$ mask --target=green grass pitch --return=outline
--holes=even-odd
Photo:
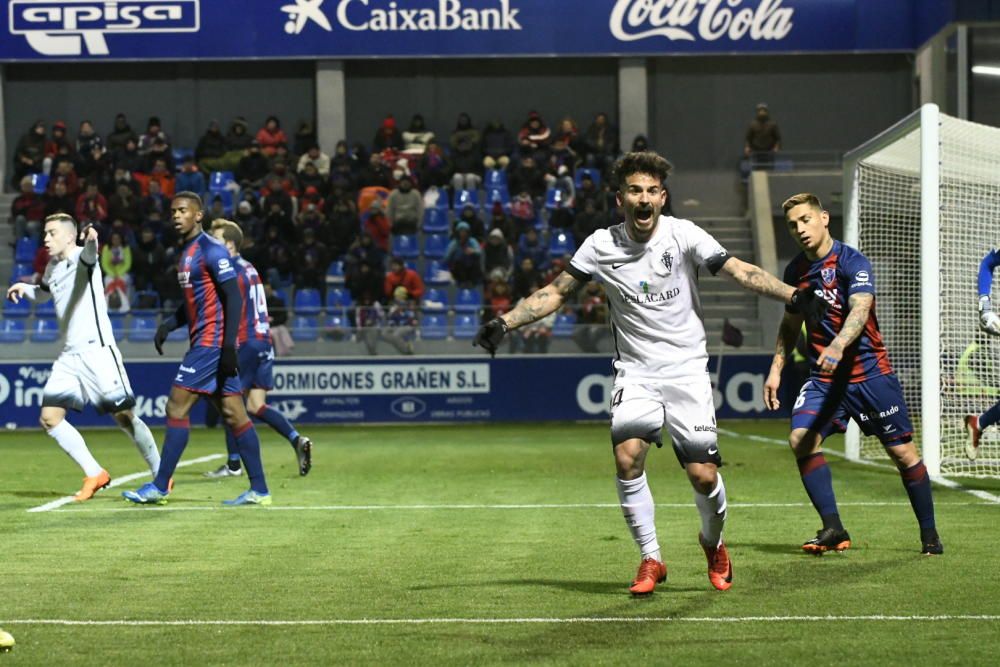
[[[996,573],[1000,540],[1000,505],[959,490],[935,487],[938,523],[947,553],[941,558],[920,557],[917,527],[896,471],[830,458],[843,519],[856,545],[846,553],[812,558],[798,548],[819,526],[786,447],[732,434],[784,438],[782,422],[728,422],[720,439],[731,512],[726,537],[734,562],[735,586],[724,594],[710,588],[696,537],[700,526],[688,483],[669,448],[651,453],[648,467],[669,579],[650,599],[631,599],[626,590],[639,559],[618,507],[606,426],[517,424],[432,427],[332,427],[304,429],[316,442],[314,472],[300,479],[290,446],[265,427],[261,430],[274,507],[221,509],[220,502],[245,490],[246,478],[215,481],[200,476],[222,459],[179,468],[170,502],[164,509],[128,506],[118,494],[146,480],[104,490],[88,503],[27,512],[78,489],[81,474],[50,439],[38,431],[0,432],[0,626],[15,635],[17,647],[0,658],[0,665],[147,664],[168,665],[771,664],[995,664],[1000,642],[1000,584]],[[93,452],[114,477],[140,472],[144,465],[129,441],[116,429],[84,432]],[[225,451],[220,431],[195,430],[185,461]],[[1000,484],[976,480],[962,483],[997,495]]]

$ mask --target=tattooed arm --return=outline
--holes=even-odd
[[[564,271],[556,277],[552,283],[540,289],[521,301],[515,308],[501,317],[510,329],[515,329],[519,327],[541,319],[555,311],[564,303],[566,299],[585,284],[568,273]]]
[[[761,295],[789,304],[795,289],[778,278],[757,266],[743,261],[735,257],[730,257],[721,268],[721,272],[729,277],[744,288]]]
[[[782,371],[795,345],[800,334],[803,318],[801,314],[786,312],[780,324],[777,339],[775,353],[764,387],[764,400],[767,407],[772,410],[777,410],[780,406],[778,391],[780,387]]]
[[[839,333],[819,355],[819,365],[822,370],[832,372],[842,359],[844,350],[858,339],[867,323],[874,298],[874,294],[863,292],[850,295],[848,303],[848,313]]]

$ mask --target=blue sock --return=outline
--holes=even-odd
[[[256,412],[255,416],[266,423],[273,429],[287,439],[294,446],[299,434],[288,420],[279,412],[270,406],[265,404]]]
[[[168,418],[165,438],[161,453],[161,461],[158,473],[153,482],[160,491],[166,493],[168,489],[169,481],[173,474],[188,442],[190,430],[190,422],[188,418],[178,419],[172,419]]]
[[[1000,401],[999,401],[990,408],[979,417],[979,427],[981,431],[1000,422]]]
[[[241,459],[235,437],[230,429],[227,427],[225,431],[226,433],[226,445],[228,457],[227,465],[232,470],[239,470],[241,466]]]
[[[261,456],[259,439],[249,419],[244,425],[236,428],[233,432],[237,446],[249,479],[251,489],[259,493],[265,494],[269,493],[266,483]]]
[[[931,483],[927,470],[922,460],[909,468],[900,468],[900,475],[919,525],[922,530],[935,528],[935,522]]]
[[[843,529],[840,519],[832,483],[832,474],[822,452],[799,458],[797,461],[803,484],[812,503],[822,519],[824,528]]]

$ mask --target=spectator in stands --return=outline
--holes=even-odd
[[[429,141],[416,169],[421,183],[424,188],[433,187],[442,188],[449,184],[452,167],[450,161],[440,145],[435,141]]]
[[[609,224],[607,213],[596,210],[595,200],[589,198],[584,200],[583,209],[577,212],[574,218],[572,226],[572,232],[576,246],[579,248],[585,239],[598,229],[607,228]]]
[[[153,181],[158,183],[160,192],[165,196],[169,198],[173,197],[175,190],[175,182],[174,173],[163,159],[157,159],[153,164],[149,172],[145,174],[137,174],[135,177],[141,188],[142,196],[150,194],[150,185]]]
[[[526,354],[544,354],[548,351],[557,312],[553,311],[549,315],[526,326],[520,328],[515,332],[511,342],[512,350],[521,347]],[[534,283],[528,287],[528,293],[532,294],[542,286],[538,283]],[[528,297],[522,297],[519,302]]]
[[[58,213],[65,213],[71,216],[75,215],[76,205],[76,196],[72,195],[68,192],[65,180],[59,180],[54,183],[51,191],[46,196],[45,217]]]
[[[315,168],[316,172],[324,179],[330,179],[331,163],[330,157],[321,151],[318,145],[314,144],[309,146],[304,154],[299,158],[296,171],[300,174],[300,179],[307,165],[312,164]]]
[[[521,233],[519,223],[517,222],[507,214],[502,204],[498,202],[493,204],[491,211],[491,218],[489,222],[489,229],[500,229],[506,242],[509,246],[512,239],[518,239]]]
[[[547,186],[544,172],[531,154],[522,155],[518,165],[512,169],[509,178],[509,188],[511,193],[515,195],[526,192],[535,200],[540,200],[544,197]]]
[[[402,136],[396,125],[396,121],[392,115],[388,115],[383,120],[375,135],[373,142],[373,152],[380,153],[388,149],[392,149],[399,151],[403,149],[404,145]]]
[[[325,295],[326,287],[326,273],[330,258],[326,246],[318,240],[315,229],[311,227],[307,227],[302,230],[302,239],[295,249],[295,283],[296,289],[312,288],[319,290],[321,294]]]
[[[25,175],[20,182],[20,194],[12,201],[10,221],[14,226],[15,244],[18,239],[26,236],[32,238],[36,243],[40,243],[46,207],[46,200],[41,196],[34,192],[31,176]]]
[[[384,280],[381,265],[374,267],[369,261],[359,261],[348,264],[350,270],[345,270],[345,287],[351,295],[352,299],[355,303],[374,303],[384,298],[383,293]]]
[[[155,291],[162,296],[166,281],[171,280],[176,282],[172,275],[171,267],[168,262],[166,250],[157,238],[154,227],[145,224],[142,229],[135,249],[132,254],[132,270],[135,289],[140,291],[151,290]]]
[[[103,145],[95,142],[89,151],[78,155],[78,172],[80,176],[97,183],[103,194],[110,185],[113,178],[113,168],[110,155],[106,150]]]
[[[505,280],[511,276],[514,262],[514,254],[507,242],[501,229],[495,227],[490,231],[482,248],[483,274],[489,276],[494,276],[496,272],[500,272]]]
[[[281,128],[279,120],[275,115],[268,116],[264,124],[258,131],[255,137],[260,146],[263,153],[269,157],[275,155],[278,145],[283,144],[287,146],[288,140],[287,136]]]
[[[648,139],[645,135],[640,134],[635,137],[632,144],[631,152],[644,152],[650,150]]]
[[[423,297],[425,287],[422,279],[416,271],[407,267],[401,257],[394,256],[390,259],[389,268],[384,279],[384,294],[386,298],[390,298],[397,287],[402,286],[406,288],[410,298],[419,303]]]
[[[553,143],[558,142],[564,143],[569,150],[575,155],[581,154],[584,149],[584,144],[576,121],[570,116],[565,116],[560,122],[557,130],[553,133],[552,138]]]
[[[255,213],[254,208],[250,201],[242,200],[237,204],[234,214],[234,221],[239,224],[244,234],[244,243],[249,239],[256,241],[261,240],[264,234],[264,224],[260,217]]]
[[[347,254],[344,258],[345,264],[345,275],[350,274],[363,264],[367,264],[378,277],[378,287],[376,291],[376,298],[382,298],[382,291],[385,268],[385,261],[386,253],[377,246],[374,239],[370,234],[362,232],[349,249]]]
[[[400,179],[398,187],[390,193],[387,202],[387,214],[393,234],[416,234],[423,218],[424,209],[423,198],[420,192],[414,188],[412,178],[405,176]]]
[[[104,278],[105,294],[107,298],[109,310],[124,312],[128,310],[129,304],[129,293],[132,280],[130,272],[132,265],[132,252],[130,247],[125,244],[124,236],[119,231],[112,231],[109,238],[109,242],[101,248],[100,259],[101,269]]]
[[[591,201],[594,205],[595,211],[602,211],[606,210],[606,200],[602,192],[597,186],[589,172],[584,172],[580,179],[580,187],[575,189],[574,198],[574,209],[578,212],[583,211],[586,201]]]
[[[533,156],[536,162],[543,163],[547,160],[549,147],[552,139],[551,132],[540,115],[537,111],[531,111],[518,134],[518,145],[521,156]]]
[[[205,132],[199,140],[195,149],[194,159],[199,163],[204,160],[216,160],[223,157],[229,150],[225,136],[221,133],[221,124],[216,120],[211,120]]]
[[[64,121],[58,120],[53,124],[51,136],[46,146],[46,157],[53,159],[60,154],[61,150],[65,147],[64,155],[67,155],[72,160],[75,155],[75,146],[70,140],[67,133],[67,127]]]
[[[349,150],[349,147],[346,141],[342,140],[337,142],[334,153],[331,157],[330,162],[330,176],[331,184],[339,184],[346,189],[350,190],[354,188],[357,175],[360,168],[356,163]]]
[[[553,140],[548,161],[547,174],[557,174],[561,168],[565,168],[569,171],[571,176],[580,161],[576,152],[571,146],[568,140],[561,135]]]
[[[537,230],[533,226],[527,228],[520,238],[516,255],[516,259],[519,263],[525,258],[529,258],[533,261],[533,266],[540,271],[544,271],[548,267],[549,259],[548,249],[541,239]]]
[[[316,130],[312,122],[305,120],[300,122],[293,138],[292,146],[294,151],[297,155],[303,155],[307,153],[312,146],[318,146],[318,140]]]
[[[113,156],[118,152],[125,148],[129,138],[138,144],[138,136],[130,126],[125,113],[120,113],[116,115],[113,126],[113,130],[109,133],[104,142],[107,150]]]
[[[377,340],[383,340],[393,345],[400,353],[410,355],[414,353],[413,341],[415,337],[418,321],[415,308],[405,287],[397,286],[391,296],[388,309],[374,317],[370,314],[359,322],[363,342],[370,355],[377,355]]]
[[[511,203],[511,217],[516,233],[508,236],[511,239],[519,238],[520,234],[524,232],[527,228],[535,225],[537,217],[534,200],[529,192],[522,190],[513,197]]]
[[[327,223],[327,241],[333,257],[339,257],[345,254],[358,235],[359,221],[357,214],[352,208],[349,201],[343,200],[338,200],[329,208],[330,212]]]
[[[371,154],[367,164],[359,173],[357,181],[358,188],[373,187],[389,187],[391,180],[391,175],[390,171],[383,161],[381,153],[377,152]]]
[[[177,174],[175,180],[175,188],[177,192],[189,191],[201,195],[205,193],[206,185],[204,176],[197,167],[194,156],[185,155],[181,168]]]
[[[753,165],[759,165],[768,169],[773,163],[773,154],[781,150],[781,135],[777,124],[770,115],[767,103],[757,103],[755,117],[749,125],[746,134],[744,149],[744,155],[751,160]]]
[[[447,265],[457,285],[461,287],[474,287],[483,281],[482,265],[480,260],[481,250],[480,243],[472,236],[470,227],[467,222],[461,221],[455,225],[455,233],[446,250],[443,259],[444,264]]]
[[[151,213],[155,212],[159,215],[161,220],[167,219],[170,213],[170,200],[167,196],[163,194],[161,185],[159,180],[150,180],[148,183],[148,193],[141,198],[140,203],[140,208],[143,220],[148,220]]]
[[[388,252],[391,233],[391,225],[388,218],[385,214],[381,200],[377,198],[372,201],[368,209],[362,216],[362,231],[371,236],[376,246],[384,252]]]
[[[588,166],[592,166],[604,172],[613,161],[619,152],[618,141],[618,130],[610,121],[607,113],[599,112],[587,130],[584,140],[584,161]]]
[[[147,129],[145,133],[139,137],[138,144],[138,152],[143,156],[152,149],[154,142],[158,139],[169,146],[170,142],[169,136],[163,131],[159,117],[155,116],[151,116],[147,124]]]
[[[126,140],[124,147],[117,151],[113,157],[113,161],[115,168],[119,168],[134,174],[142,171],[144,166],[143,156],[139,154],[137,141],[131,138]]]
[[[133,178],[131,173],[126,170],[117,167],[114,172],[114,176],[111,185],[110,194],[106,193],[110,204],[110,196],[114,195],[119,185],[125,185],[137,196],[141,196],[141,185]]]
[[[496,317],[501,316],[513,308],[513,301],[509,284],[499,273],[492,275],[487,290],[484,312],[482,318],[484,322]]]
[[[253,140],[246,150],[235,171],[234,176],[243,188],[260,189],[271,168],[270,163],[266,156],[261,152],[260,147],[256,140]]]
[[[322,199],[317,199],[318,195],[313,187],[306,189],[313,192],[306,193],[301,201],[299,213],[296,220],[300,238],[305,230],[310,229],[317,237],[321,237],[325,235],[326,218],[325,218],[322,207]]]
[[[82,120],[79,127],[79,132],[75,142],[75,153],[80,156],[85,156],[90,155],[95,147],[99,147],[103,148],[103,141],[99,135],[95,132],[92,122],[89,120]]]
[[[328,191],[329,179],[324,177],[319,173],[315,164],[311,162],[306,162],[303,169],[298,172],[297,176],[298,186],[304,192],[311,188],[321,195],[325,195]]]
[[[51,192],[57,182],[65,183],[68,193],[75,197],[79,193],[80,187],[79,178],[76,172],[74,162],[65,160],[58,162],[50,177],[48,188]]]
[[[133,227],[138,225],[141,219],[142,215],[138,198],[130,187],[123,183],[117,185],[115,193],[108,199],[108,217],[113,221],[117,219],[122,221],[126,224]]]
[[[294,266],[294,260],[288,244],[283,240],[291,235],[283,234],[280,225],[267,225],[262,265],[258,269],[260,273],[267,276],[267,282],[277,289],[285,288],[293,282]]]
[[[459,114],[455,129],[450,136],[451,158],[453,171],[452,186],[454,190],[477,190],[481,182],[482,162],[482,153],[480,132],[473,125],[469,114],[463,112]]]
[[[84,193],[80,195],[77,201],[75,211],[75,218],[80,225],[87,224],[101,225],[108,219],[108,203],[105,197],[100,193],[96,183],[92,182],[88,182]]]
[[[154,169],[157,162],[160,161],[164,162],[166,168],[172,175],[176,170],[172,151],[163,139],[158,137],[154,139],[151,147],[145,156],[143,172],[147,173],[151,173]]]
[[[415,159],[424,154],[427,146],[435,137],[434,133],[426,128],[423,116],[419,114],[414,114],[411,120],[409,127],[402,133],[403,145],[402,153],[406,156]]]
[[[550,226],[559,229],[565,229],[572,226],[574,216],[575,188],[574,180],[569,170],[565,165],[560,165],[558,169],[556,176],[551,182],[551,188],[557,191],[558,195],[555,208],[550,208]]]
[[[596,281],[590,281],[585,286],[579,297],[580,302],[577,323],[573,333],[573,338],[584,353],[597,353],[600,341],[610,335],[608,324],[608,307],[607,298],[601,285]]]
[[[482,137],[482,145],[484,156],[484,168],[489,169],[506,169],[510,163],[510,159],[515,147],[512,135],[501,120],[495,119],[485,127]]]
[[[275,289],[272,285],[264,283],[265,296],[271,328],[271,332],[276,356],[288,356],[294,347],[294,342],[287,327],[288,314],[286,301]]]
[[[46,128],[44,122],[39,120],[34,123],[28,132],[21,137],[15,149],[14,169],[12,183],[19,185],[23,177],[27,175],[42,172],[45,155],[46,139]]]

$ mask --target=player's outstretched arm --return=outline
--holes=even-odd
[[[795,289],[772,274],[755,265],[743,261],[735,257],[731,257],[722,265],[721,272],[746,289],[766,297],[772,298],[787,304],[791,303]]]
[[[780,387],[781,375],[788,358],[791,354],[801,330],[803,318],[802,314],[786,312],[779,326],[775,354],[764,387],[764,401],[769,410],[777,410],[780,406],[780,401],[778,397],[778,391]]]
[[[9,287],[6,293],[6,298],[15,304],[19,303],[21,299],[26,298],[34,300],[36,295],[37,286],[21,282],[17,282]]]
[[[1000,262],[1000,252],[992,249],[983,259],[980,264],[978,278],[978,289],[979,297],[978,302],[979,322],[981,330],[992,335],[1000,335],[1000,317],[993,311],[990,296],[992,289],[992,272]]]
[[[821,369],[828,372],[833,372],[841,360],[845,349],[859,338],[867,323],[872,305],[874,301],[874,295],[868,291],[850,295],[848,302],[848,313],[839,333],[824,350],[820,352],[818,363]]]

